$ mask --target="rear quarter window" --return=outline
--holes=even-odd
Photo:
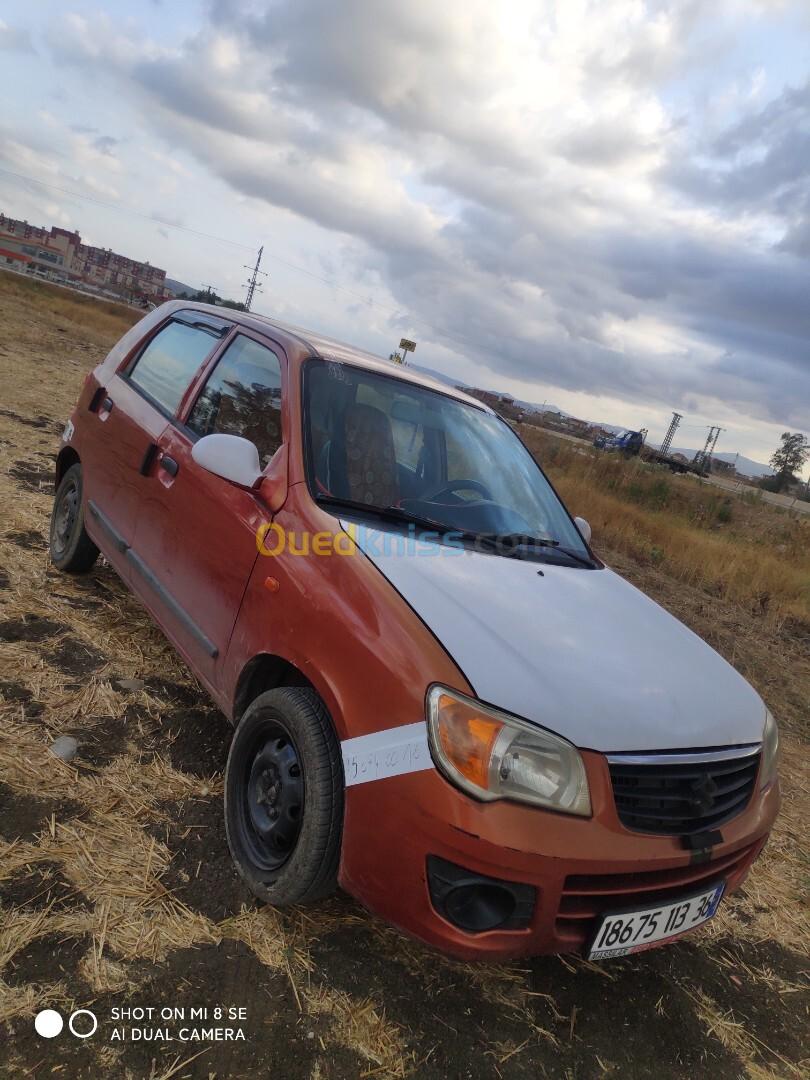
[[[128,372],[129,380],[170,414],[174,414],[186,390],[203,363],[219,342],[219,338],[206,331],[172,320],[146,345]]]

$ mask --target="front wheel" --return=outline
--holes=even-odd
[[[339,744],[326,709],[317,694],[309,688],[287,687],[270,690],[255,699],[242,717],[232,741],[225,774],[225,820],[228,845],[239,873],[255,896],[277,907],[310,901],[329,895],[336,887],[343,818],[343,773]]]
[[[65,472],[56,491],[50,526],[50,554],[53,564],[60,570],[73,573],[85,572],[93,566],[99,554],[99,550],[85,530],[82,491],[83,480],[81,464],[75,463]]]

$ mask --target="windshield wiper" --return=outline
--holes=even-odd
[[[452,532],[463,538],[471,538],[475,535],[448,523],[413,513],[398,506],[392,505],[381,511],[384,515],[393,519],[416,525],[428,530],[439,531],[444,534]]]
[[[452,533],[463,539],[475,539],[478,534],[467,532],[450,524],[416,514],[394,505],[386,507],[362,503],[358,501],[331,496],[319,494],[315,497],[317,502],[327,504],[341,506],[387,520],[411,524],[428,531],[437,532],[443,534]]]
[[[524,547],[549,548],[591,569],[594,564],[592,560],[566,548],[562,547],[559,540],[548,537],[535,537],[517,533],[510,534],[489,534],[485,536],[481,534],[479,538],[486,541],[493,550],[506,557],[516,557],[519,550]]]
[[[497,543],[502,544],[515,550],[521,546],[551,547],[555,548],[559,547],[559,541],[549,537],[535,537],[521,533],[511,533],[507,534],[486,534],[488,538]]]
[[[319,494],[314,497],[318,503],[340,506],[386,520],[416,525],[426,531],[437,532],[444,536],[451,534],[461,540],[483,544],[488,551],[506,557],[518,557],[518,551],[523,547],[549,548],[589,568],[594,567],[592,560],[560,546],[560,541],[547,537],[534,537],[519,533],[503,534],[482,533],[465,530],[448,523],[417,514],[395,505],[384,507],[329,495]]]
[[[591,557],[583,556],[578,553],[566,548],[559,547],[558,550],[565,555],[590,569],[595,568],[597,564],[595,562]]]

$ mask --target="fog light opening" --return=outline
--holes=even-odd
[[[445,909],[448,919],[460,928],[472,932],[481,932],[495,929],[507,922],[514,914],[516,906],[515,897],[507,890],[497,885],[481,883],[461,886],[451,890],[445,898]]]
[[[459,930],[472,934],[490,931],[522,931],[529,928],[534,914],[537,892],[534,886],[487,876],[457,865],[434,855],[428,855],[426,861],[427,879],[432,905],[437,914]]]

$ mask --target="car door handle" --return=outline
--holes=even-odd
[[[156,442],[150,442],[145,452],[139,471],[141,475],[148,476],[159,448]]]
[[[114,407],[114,403],[111,397],[106,396],[101,403],[101,408],[108,413],[112,411]]]
[[[172,477],[176,476],[179,470],[179,465],[175,459],[168,455],[164,454],[160,460],[160,466]]]

